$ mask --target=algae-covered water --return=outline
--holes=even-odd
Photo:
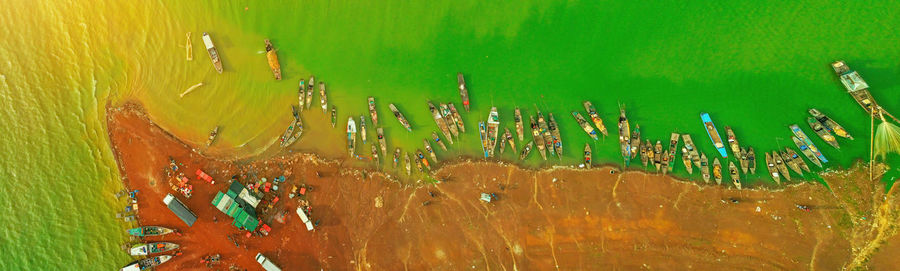
[[[594,103],[611,129],[620,104],[625,106],[633,124],[640,124],[644,138],[666,141],[670,132],[690,133],[703,152],[714,153],[699,120],[699,112],[709,112],[720,129],[733,126],[741,143],[761,152],[791,145],[788,125],[797,122],[832,161],[828,168],[843,168],[868,155],[869,119],[838,83],[828,64],[841,58],[867,78],[874,96],[888,111],[900,112],[897,78],[900,68],[900,39],[893,29],[900,21],[891,1],[856,2],[836,1],[726,3],[602,1],[484,3],[480,1],[430,1],[419,3],[364,3],[341,1],[258,3],[211,1],[207,3],[176,1],[129,2],[81,1],[76,2],[11,0],[0,3],[0,93],[3,131],[0,194],[0,221],[7,229],[0,231],[0,269],[115,269],[130,260],[119,248],[126,225],[113,216],[123,206],[110,195],[122,187],[105,131],[104,106],[130,100],[142,103],[157,123],[191,143],[202,143],[213,126],[222,126],[219,140],[207,154],[242,158],[273,155],[271,146],[290,120],[298,81],[312,74],[328,84],[329,102],[338,107],[339,128],[330,128],[316,102],[303,116],[307,132],[293,150],[314,151],[333,158],[344,155],[342,127],[348,116],[367,115],[366,96],[375,96],[389,146],[412,151],[436,128],[427,111],[426,100],[458,103],[455,72],[465,73],[469,86],[473,111],[463,114],[468,132],[445,152],[437,150],[440,159],[479,155],[476,121],[486,118],[491,105],[499,108],[502,127],[510,126],[515,105],[532,115],[536,107],[555,116],[561,127],[566,157],[542,162],[534,152],[525,164],[532,167],[580,164],[582,145],[589,140],[570,115],[586,98]],[[856,141],[841,140],[840,151],[825,145],[804,123],[810,106],[822,110],[847,127]],[[199,38],[203,31],[211,33],[225,64],[225,74],[215,73]],[[276,45],[284,73],[283,81],[274,81],[262,53],[266,37]],[[596,162],[619,163],[616,138],[592,142]],[[409,134],[388,114],[387,103],[396,103],[416,128]],[[185,33],[193,32],[193,61],[185,61]],[[204,85],[181,99],[178,94],[201,81]],[[368,144],[356,152],[368,154]],[[885,182],[899,174],[894,169]],[[888,160],[898,166],[896,154]],[[679,163],[675,172],[685,175]],[[513,161],[509,152],[502,159]]]

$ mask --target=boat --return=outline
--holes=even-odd
[[[367,144],[367,127],[365,117],[366,116],[360,115],[360,133],[362,141],[363,144]]]
[[[700,156],[700,168],[702,177],[705,183],[709,183],[710,177],[709,166],[708,159],[705,155],[705,153],[701,153]]]
[[[131,263],[119,270],[123,271],[133,271],[148,270],[160,265],[172,259],[174,257],[170,255],[162,255],[138,260]]]
[[[510,148],[514,151],[512,152],[517,152],[515,145],[515,140],[512,135],[512,134],[509,130],[509,128],[505,128],[505,132],[504,136],[507,142],[510,146]]]
[[[398,166],[401,153],[400,148],[396,148],[394,153],[393,160],[393,167],[397,168]]]
[[[824,141],[836,149],[841,149],[835,137],[818,121],[812,117],[808,117],[807,122],[816,134]]]
[[[314,76],[310,76],[308,83],[307,81],[306,90],[306,95],[305,99],[306,99],[305,105],[306,109],[310,109],[312,102],[314,92],[313,92],[315,84],[315,78]]]
[[[337,118],[336,107],[334,106],[332,106],[331,114],[331,118],[332,126],[335,127],[336,127]]]
[[[425,167],[426,169],[430,171],[431,169],[429,162],[425,157],[421,150],[417,149],[416,154],[417,157],[422,163]]]
[[[306,90],[305,81],[302,79],[300,79],[298,91],[299,101],[299,107],[302,111],[303,110],[305,106],[306,94]]]
[[[542,135],[541,135],[539,126],[535,120],[534,116],[530,116],[530,125],[534,142],[543,160],[546,160],[545,146]]]
[[[608,135],[608,132],[602,120],[599,116],[595,108],[590,101],[583,101],[583,105],[588,114],[599,132],[606,136]]]
[[[440,138],[436,132],[432,132],[432,138],[438,145],[443,151],[447,151],[446,145],[442,142]]]
[[[549,153],[550,157],[556,155],[554,144],[554,140],[553,139],[545,118],[541,112],[537,110],[537,116],[538,126],[540,129],[544,142],[545,148]]]
[[[827,163],[828,161],[815,145],[812,142],[799,127],[799,125],[793,124],[789,127],[795,136],[797,138],[805,144],[808,148],[815,156],[818,159],[823,163]]]
[[[625,162],[624,163],[626,167],[629,165],[631,156],[630,139],[630,127],[626,116],[624,107],[620,105],[620,116],[618,122],[618,126],[619,140],[621,152],[623,158]]]
[[[276,51],[270,40],[266,39],[265,44],[266,58],[276,80],[281,80],[282,77],[280,64],[277,56]]]
[[[859,74],[848,67],[844,61],[837,61],[832,63],[832,67],[847,91],[856,102],[870,115],[874,115],[880,107],[877,104],[871,95],[868,90],[868,85]]]
[[[506,132],[510,131],[508,129],[507,127],[505,131],[500,137],[499,144],[500,146],[499,151],[500,149],[500,154],[503,154],[506,146],[506,139],[505,141],[506,136]]]
[[[728,146],[731,147],[731,153],[735,154],[734,155],[734,158],[739,158],[742,156],[741,149],[741,144],[738,143],[737,139],[738,138],[734,136],[734,131],[731,130],[731,126],[725,126],[725,135],[728,141]]]
[[[456,123],[456,125],[460,132],[464,133],[465,132],[465,128],[464,123],[460,115],[455,107],[453,103],[448,103],[448,105],[453,116],[453,119]]]
[[[740,177],[738,169],[735,165],[733,161],[729,161],[729,169],[730,177],[735,187],[740,190],[742,187],[740,179]]]
[[[835,134],[835,135],[853,140],[853,137],[840,125],[823,113],[813,107],[812,109],[809,109],[809,113],[827,129]]]
[[[585,167],[589,169],[592,167],[592,162],[591,164],[592,156],[591,149],[589,144],[587,143],[585,143],[584,152],[584,159]]]
[[[211,39],[208,33],[204,32],[202,35],[202,39],[207,49],[208,54],[215,68],[218,73],[223,73],[223,65],[220,56]]]
[[[649,140],[650,139],[646,140],[646,143],[642,144],[640,148],[640,158],[642,163],[644,167],[647,167],[650,160],[651,160],[650,156],[652,156],[652,150],[649,150],[652,146]]]
[[[371,119],[373,123],[373,126],[378,127],[378,117],[374,98],[375,97],[369,96],[367,101],[368,105],[368,107]]]
[[[193,59],[192,50],[191,32],[187,32],[186,35],[186,41],[185,45],[186,53],[186,59],[187,61],[191,61]]]
[[[427,140],[428,139],[423,139],[424,147],[426,151],[430,156],[435,163],[439,162],[430,144]]]
[[[683,133],[682,138],[685,143],[685,149],[689,151],[692,162],[694,166],[699,167],[700,167],[700,156],[696,146],[693,141],[691,136],[688,134],[684,134]]]
[[[662,155],[661,164],[662,174],[664,175],[668,173],[669,169],[670,162],[668,154],[668,152],[664,151],[663,151]]]
[[[516,132],[518,137],[519,141],[523,141],[524,139],[524,120],[522,119],[521,112],[518,106],[516,106],[514,112],[514,120]]]
[[[450,144],[454,144],[447,124],[435,106],[435,105],[428,101],[427,104],[434,120],[438,127],[441,132]]]
[[[749,160],[748,153],[746,149],[742,148],[743,149],[739,149],[740,157],[740,165],[741,171],[745,174],[747,174],[749,170]]]
[[[409,123],[402,113],[397,109],[395,105],[391,103],[389,106],[390,109],[394,115],[398,120],[401,124],[404,127],[409,131],[407,132],[411,132],[411,128]]]
[[[678,133],[671,133],[670,139],[670,143],[668,157],[668,171],[673,171],[674,166],[675,162],[674,162],[677,151],[678,150],[677,146],[679,142],[680,137]]]
[[[551,134],[551,138],[553,139],[553,146],[560,160],[562,157],[563,149],[562,142],[562,138],[560,134],[559,126],[558,126],[552,113],[548,113],[548,128]]]
[[[524,160],[528,155],[532,149],[534,143],[533,141],[529,141],[523,148],[519,157],[521,159],[519,160]]]
[[[453,136],[458,138],[459,134],[459,132],[456,125],[456,121],[453,120],[453,116],[452,113],[447,105],[443,103],[441,103],[437,106],[439,106],[439,112],[440,112],[448,127],[450,132]]]
[[[220,127],[218,126],[216,126],[210,133],[207,140],[206,145],[208,147],[213,143],[216,138]]]
[[[594,140],[598,140],[599,138],[596,131],[594,129],[580,113],[573,111],[572,114],[576,121],[589,136]]]
[[[295,121],[293,125],[294,127],[292,135],[287,138],[283,143],[283,147],[287,147],[291,145],[297,141],[303,133],[304,129],[302,119],[299,114],[299,108],[292,106],[292,109],[294,113]]]
[[[142,227],[134,228],[127,230],[128,234],[139,237],[156,236],[160,236],[175,232],[174,230],[167,228],[159,226],[144,226]]]
[[[488,150],[490,156],[494,156],[494,151],[496,148],[497,143],[499,134],[499,118],[496,107],[492,107],[489,113],[487,121],[486,130],[486,134],[488,142]]]
[[[376,130],[378,143],[379,143],[382,154],[386,156],[386,151],[387,147],[386,144],[386,140],[384,136],[384,132],[382,127],[378,127]]]
[[[375,144],[371,145],[371,154],[373,158],[373,161],[378,165],[380,165],[380,159],[377,150],[376,146],[374,145]]]
[[[415,155],[415,159],[413,159],[415,162],[418,172],[424,172],[424,168],[422,164],[422,160],[420,158],[419,159],[417,154],[413,154]],[[419,154],[421,151],[417,150]]]
[[[486,126],[484,122],[485,121],[479,121],[478,125],[479,127],[479,132],[483,154],[485,158],[489,157],[488,144],[488,140],[486,130]]]
[[[630,151],[631,159],[635,158],[639,152],[639,148],[641,143],[640,138],[640,126],[636,124],[634,129],[631,134],[630,142],[630,146],[631,150]]]
[[[756,166],[757,164],[755,154],[753,147],[749,147],[748,150],[749,154],[748,152],[749,169],[751,173],[752,174],[756,174]]]
[[[405,167],[407,175],[411,175],[411,162],[408,153],[404,153],[404,157]]]
[[[789,169],[794,171],[797,174],[802,176],[803,172],[800,166],[795,160],[795,157],[789,153],[787,151],[783,151],[779,153],[784,162],[788,167]],[[803,159],[798,156],[796,158],[798,158],[802,160]]]
[[[792,159],[803,171],[807,172],[811,172],[810,168],[808,166],[804,160],[792,149],[787,147],[785,147],[785,151]],[[802,175],[802,171],[800,174]]]
[[[460,96],[465,110],[468,112],[470,108],[469,101],[468,92],[463,74],[458,72],[457,76],[458,80],[458,87]]]
[[[807,145],[795,136],[792,136],[792,140],[794,143],[805,157],[811,162],[821,168],[822,166],[821,162]]]
[[[355,122],[352,117],[348,117],[347,132],[347,144],[350,157],[355,157],[355,152],[356,138],[357,128]]]
[[[279,139],[280,145],[283,148],[288,146],[288,142],[291,137],[292,136],[294,131],[297,127],[297,123],[300,118],[298,112],[294,111],[293,114],[293,121],[290,123],[285,132]]]
[[[788,181],[791,181],[791,177],[787,167],[783,159],[778,152],[779,151],[772,151],[772,157],[775,163],[775,165],[778,171],[781,175],[783,177]]]
[[[693,167],[691,159],[691,156],[689,152],[684,152],[683,150],[682,155],[682,161],[685,167],[689,174],[693,174]]]
[[[661,168],[662,164],[662,158],[667,155],[663,154],[663,153],[661,141],[657,140],[656,144],[655,145],[653,153],[654,163],[657,172],[659,172]]]
[[[718,158],[717,156],[714,160],[713,167],[713,176],[715,180],[718,185],[721,185],[722,177],[722,168]]]
[[[708,113],[701,113],[701,118],[708,134],[713,144],[720,154],[722,158],[729,158],[723,142],[717,130]]]
[[[771,154],[767,152],[766,151],[765,156],[766,164],[767,168],[770,173],[770,175],[776,183],[780,185],[781,184],[781,180],[779,171],[776,167],[774,160]]]
[[[170,251],[179,248],[178,244],[167,242],[154,242],[149,244],[145,243],[141,243],[133,245],[130,249],[130,254],[133,256],[143,256]]]
[[[319,82],[320,101],[322,110],[323,110],[323,114],[328,112],[327,111],[327,98],[325,84],[324,82]]]

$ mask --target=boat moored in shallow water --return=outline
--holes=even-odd
[[[828,161],[820,151],[805,134],[796,124],[791,124],[790,128],[795,137],[802,141],[815,156],[817,158],[823,163],[827,163]]]
[[[673,171],[675,162],[675,158],[678,148],[677,148],[679,141],[680,137],[678,133],[677,133],[672,132],[670,138],[670,144],[668,152],[668,159],[669,163],[667,164],[668,170],[669,172]]]
[[[389,103],[389,108],[392,112],[394,116],[398,119],[402,126],[408,130],[408,132],[411,132],[411,127],[409,123],[402,113],[401,113],[393,103],[391,103],[390,105]]]
[[[489,157],[489,143],[486,130],[486,126],[484,122],[485,121],[479,121],[478,125],[479,129],[479,132],[483,154],[485,158]]]
[[[462,73],[458,73],[457,75],[458,83],[458,88],[462,103],[467,113],[470,109],[470,105],[467,87],[466,88],[466,83],[464,77]]]
[[[384,136],[384,132],[382,127],[378,127],[376,130],[377,134],[377,139],[379,143],[382,154],[386,156],[386,151],[387,147],[386,144],[386,140]]]
[[[405,167],[407,175],[411,175],[411,162],[410,157],[408,153],[404,153],[404,157]],[[421,171],[421,167],[419,170]]]
[[[771,154],[767,152],[765,154],[765,160],[767,168],[770,173],[770,175],[776,183],[780,185],[781,183],[781,175],[776,167],[774,160]]]
[[[556,152],[559,159],[561,159],[563,151],[562,142],[561,143],[562,138],[560,134],[559,127],[556,122],[552,113],[548,113],[548,130],[550,131],[553,142],[553,146]]]
[[[142,226],[144,227],[132,228],[127,231],[130,235],[139,237],[154,236],[160,236],[175,232],[173,230],[165,227],[157,226]]]
[[[640,135],[640,127],[637,123],[631,134],[630,143],[630,153],[631,159],[633,159],[637,156],[639,152],[639,148],[641,144]]]
[[[521,112],[519,107],[517,106],[514,111],[514,120],[515,128],[519,141],[523,141],[524,139],[524,121],[522,118]]]
[[[144,256],[159,253],[170,251],[178,248],[180,246],[174,243],[166,242],[155,242],[153,243],[141,243],[133,245],[130,249],[130,254],[133,256]]]
[[[823,113],[813,107],[812,109],[809,109],[809,113],[819,122],[827,129],[835,134],[835,135],[853,140],[853,137],[840,125]]]
[[[532,149],[533,145],[534,145],[533,141],[529,141],[523,148],[519,157],[520,160],[525,160]]]
[[[700,168],[702,177],[705,183],[709,183],[710,178],[709,167],[708,159],[705,155],[704,153],[700,153]]]
[[[691,136],[688,134],[684,134],[683,133],[682,138],[685,144],[685,148],[684,149],[688,151],[690,155],[690,157],[694,166],[699,167],[700,167],[700,156],[696,146],[693,141]]]
[[[738,189],[742,189],[739,172],[733,161],[729,161],[729,169],[730,177],[732,181],[734,186]]]
[[[223,73],[223,67],[221,59],[219,54],[210,37],[208,33],[204,32],[202,35],[202,39],[206,47],[209,56],[215,68],[218,73]]]
[[[701,113],[701,119],[710,138],[714,146],[720,154],[722,158],[728,158],[728,155],[721,137],[718,132],[708,113]]]
[[[306,90],[305,81],[302,79],[300,79],[298,91],[299,101],[299,107],[301,111],[305,108],[305,103],[306,97],[305,99],[306,94]]]
[[[447,151],[446,145],[442,142],[440,138],[436,132],[432,132],[432,139],[440,146],[443,151]]]
[[[772,157],[776,167],[778,171],[781,175],[784,178],[788,181],[791,181],[791,177],[787,167],[783,159],[778,152],[779,151],[772,151],[771,154]]]
[[[494,152],[496,148],[499,134],[499,123],[500,125],[497,109],[496,107],[492,107],[489,113],[487,121],[486,130],[486,134],[488,142],[488,148],[489,156],[494,156]]]
[[[801,157],[792,149],[788,147],[785,147],[785,151],[800,168],[801,169],[806,172],[811,172],[810,168],[808,166],[802,157]],[[804,173],[800,172],[799,174],[801,175]]]
[[[362,141],[363,144],[367,144],[367,127],[365,118],[362,114],[360,117],[360,133]]]
[[[464,133],[465,132],[465,128],[464,123],[460,115],[455,107],[453,103],[448,103],[448,106],[451,112],[453,117],[453,121],[455,121],[456,125],[460,132]]]
[[[587,143],[585,143],[584,152],[584,159],[585,167],[590,169],[592,166],[592,162],[591,164],[592,159],[592,155],[590,145]]]
[[[599,132],[603,134],[605,136],[609,135],[608,134],[607,130],[602,120],[599,116],[595,108],[590,101],[585,101],[584,100],[583,105],[588,114],[591,118]]]
[[[375,101],[374,97],[370,96],[369,96],[367,100],[368,109],[370,114],[371,119],[373,123],[373,126],[378,127],[378,118]]]
[[[718,157],[717,156],[714,160],[713,165],[713,176],[715,180],[718,185],[721,185],[722,177],[722,167],[720,162],[719,161]]]
[[[653,155],[654,161],[653,161],[657,172],[659,172],[662,166],[662,158],[667,155],[663,153],[661,141],[657,140],[657,141],[654,147]]]
[[[573,111],[572,114],[576,121],[582,128],[593,140],[597,140],[599,139],[597,133],[594,129],[580,113]]]
[[[512,134],[509,129],[510,128],[505,128],[505,132],[503,136],[503,137],[505,140],[510,146],[510,148],[514,151],[512,152],[517,152],[515,145],[515,140],[512,135]],[[501,146],[501,154],[503,149]]]
[[[546,121],[543,115],[540,111],[537,111],[537,117],[538,125],[540,129],[544,142],[546,150],[549,152],[550,156],[557,154],[555,152],[554,141]]]
[[[211,132],[208,137],[208,139],[206,143],[207,148],[208,147],[213,143],[217,136],[220,127],[218,126],[216,126]]]
[[[325,84],[324,82],[319,82],[320,101],[322,110],[323,110],[323,114],[328,112],[327,111],[327,98]]]
[[[788,151],[783,151],[779,153],[784,162],[788,167],[789,169],[794,171],[797,174],[802,176],[804,174],[803,173],[802,169],[798,163],[794,158],[802,160],[797,154],[791,155]]]
[[[619,140],[621,152],[624,162],[625,168],[629,165],[631,157],[631,152],[630,141],[631,133],[629,123],[625,113],[625,107],[620,105],[620,115],[618,121],[618,128]]]
[[[735,158],[739,158],[742,157],[742,151],[739,143],[736,138],[735,134],[731,128],[730,126],[725,126],[727,141],[730,147]]]
[[[821,168],[822,164],[816,156],[815,154],[805,143],[795,136],[791,136],[792,140],[794,143],[805,157],[811,162]]]
[[[400,148],[396,148],[393,157],[393,167],[397,168],[399,163],[401,152]]]
[[[282,77],[280,63],[279,63],[276,51],[270,40],[266,39],[265,42],[265,47],[267,62],[271,69],[276,80],[281,80]]]
[[[452,113],[447,105],[443,103],[440,103],[438,108],[441,115],[448,127],[450,132],[453,136],[458,138],[459,134],[459,131],[456,124],[456,121],[453,120],[453,116]]]
[[[429,101],[427,103],[430,112],[437,126],[441,132],[451,145],[453,144],[452,135],[449,129],[447,124],[439,111],[435,105]]]
[[[807,122],[817,135],[824,141],[830,145],[835,148],[840,149],[840,147],[835,137],[818,121],[812,117],[808,117]]]
[[[849,68],[844,61],[837,61],[832,63],[832,68],[839,77],[840,81],[844,86],[847,91],[856,102],[870,115],[877,113],[877,111],[880,108],[871,95],[868,90],[868,85],[858,73]]]
[[[355,122],[352,117],[349,117],[346,131],[347,131],[348,152],[351,158],[355,156],[355,152],[356,138],[357,128]]]
[[[426,151],[430,156],[435,163],[439,162],[438,161],[435,153],[434,153],[433,149],[427,139],[423,139],[424,147]]]
[[[530,126],[532,134],[534,141],[533,141],[541,156],[543,160],[546,160],[545,144],[544,144],[542,136],[540,132],[540,128],[538,124],[535,120],[534,116],[530,116]]]
[[[308,83],[307,81],[305,99],[306,99],[305,103],[305,107],[308,111],[312,105],[313,96],[314,94],[315,78],[314,76],[310,76]]]
[[[336,107],[334,106],[332,106],[331,115],[331,122],[333,127],[336,127],[337,119]]]
[[[755,153],[753,147],[749,147],[748,149],[748,153],[749,169],[751,173],[752,174],[756,174],[756,163],[757,165]]]

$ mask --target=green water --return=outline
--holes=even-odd
[[[829,168],[842,168],[867,155],[869,119],[843,90],[828,65],[832,60],[843,59],[866,78],[882,107],[900,113],[896,75],[900,72],[900,38],[892,30],[900,21],[891,1],[860,3],[831,1],[726,3],[674,2],[670,3],[578,2],[483,3],[478,1],[366,4],[354,2],[286,2],[262,6],[252,3],[143,2],[122,4],[101,2],[60,3],[13,0],[0,3],[0,95],[3,132],[0,192],[0,222],[8,227],[0,232],[1,269],[115,269],[130,260],[117,246],[126,239],[121,230],[128,226],[113,217],[122,204],[110,195],[121,186],[106,134],[103,107],[109,102],[137,101],[145,105],[156,122],[189,142],[202,143],[211,127],[222,126],[219,142],[206,153],[227,157],[272,156],[271,146],[290,120],[289,106],[296,102],[296,81],[313,73],[328,84],[329,101],[339,108],[339,128],[330,128],[316,103],[303,115],[308,130],[294,149],[340,158],[344,153],[342,127],[348,115],[367,114],[365,97],[375,96],[390,148],[415,149],[435,128],[424,101],[459,103],[454,73],[465,72],[472,101],[472,112],[462,114],[469,131],[447,152],[437,151],[440,158],[476,157],[480,150],[475,124],[494,106],[499,108],[503,127],[511,125],[513,107],[517,105],[530,115],[536,107],[554,114],[561,127],[566,156],[560,161],[543,162],[533,153],[526,164],[533,167],[579,164],[583,143],[589,141],[569,114],[586,99],[592,100],[611,129],[620,103],[625,105],[633,124],[640,124],[644,138],[666,141],[670,132],[690,133],[705,154],[714,152],[699,120],[699,112],[709,112],[719,127],[732,126],[742,144],[755,147],[758,153],[790,144],[788,125],[797,122],[810,136],[815,137],[804,123],[809,106],[819,108],[847,127],[857,140],[842,140],[838,151],[813,138],[831,161]],[[213,69],[198,37],[205,30],[211,34],[224,60],[226,72],[218,75]],[[281,82],[273,80],[262,53],[265,37],[277,46],[285,77]],[[619,163],[617,141],[614,136],[592,144],[597,162]],[[409,134],[388,114],[387,103],[396,103],[413,124],[415,131]],[[193,32],[194,61],[185,61],[185,32]],[[206,84],[181,99],[179,94],[199,81]],[[889,160],[893,166],[900,164],[895,154]],[[893,169],[886,183],[899,174]],[[676,171],[685,175],[679,162]]]

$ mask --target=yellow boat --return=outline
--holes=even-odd
[[[273,72],[274,76],[276,80],[281,80],[282,77],[281,72],[280,64],[276,53],[274,47],[270,41],[266,38],[265,42],[266,58],[267,56],[268,63]]]

